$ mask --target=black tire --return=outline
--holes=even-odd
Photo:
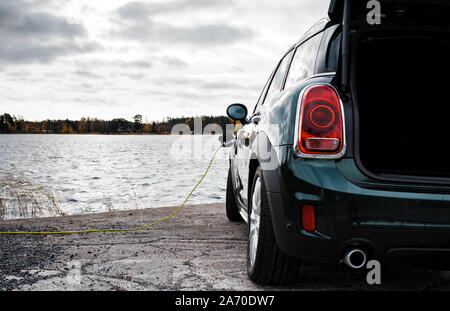
[[[268,196],[260,169],[258,168],[253,179],[252,191],[248,201],[249,203],[248,237],[250,237],[250,216],[252,212],[252,199],[255,188],[255,184],[258,178],[260,178],[261,184],[260,217],[259,236],[256,251],[256,256],[252,267],[250,263],[250,238],[248,242],[247,253],[247,269],[249,277],[253,282],[264,285],[288,285],[298,281],[301,263],[300,259],[292,257],[282,252],[277,245],[274,234],[272,220],[269,205]]]
[[[234,194],[232,180],[231,171],[231,167],[228,172],[227,184],[226,191],[226,212],[227,218],[231,221],[235,222],[239,221],[243,221],[243,220],[239,212],[239,208],[236,202],[236,200]]]

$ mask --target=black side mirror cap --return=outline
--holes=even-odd
[[[230,119],[241,122],[243,124],[247,124],[247,120],[246,120],[248,113],[248,111],[245,105],[238,103],[237,103],[230,105],[227,109],[227,115]]]

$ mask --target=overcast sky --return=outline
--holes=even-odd
[[[145,1],[111,0],[0,0],[0,113],[6,112],[31,120],[95,117],[105,119],[123,117],[129,119],[136,114],[142,114],[146,120],[151,121],[173,116],[223,115],[228,104],[240,102],[253,107],[270,73],[283,53],[311,26],[319,19],[326,16],[329,0],[158,0]]]

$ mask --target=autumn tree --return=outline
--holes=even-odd
[[[143,118],[142,115],[138,114],[133,117],[134,121],[134,129],[136,133],[139,132],[141,132],[143,128],[142,119]]]

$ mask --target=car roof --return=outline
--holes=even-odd
[[[300,45],[318,33],[324,30],[328,26],[330,22],[330,18],[322,18],[306,31],[304,35],[293,45],[286,51],[283,57],[284,57],[293,49]]]
[[[304,35],[297,41],[295,45],[299,45],[313,36],[318,33],[325,29],[330,20],[329,18],[322,18],[306,31]]]

